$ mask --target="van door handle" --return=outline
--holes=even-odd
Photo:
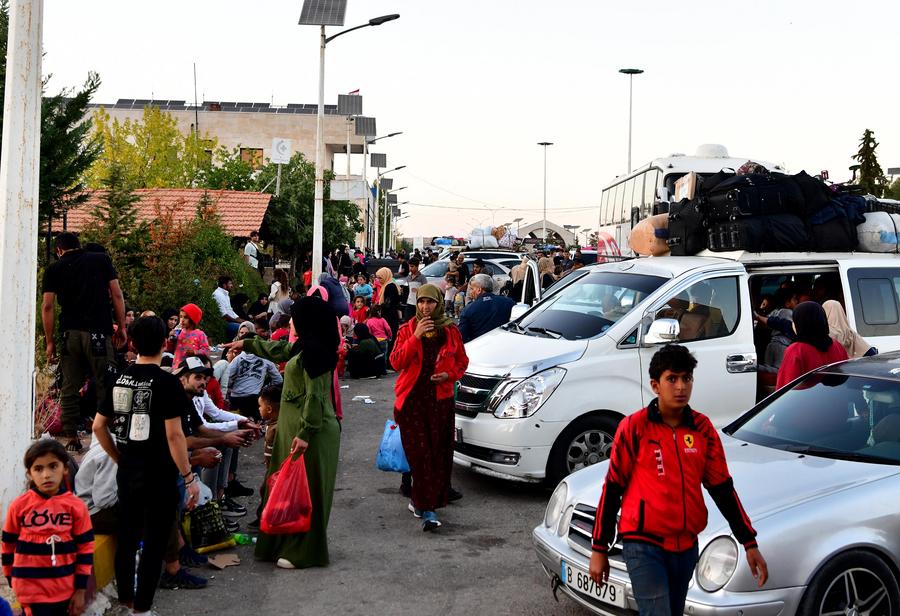
[[[726,370],[730,373],[738,373],[757,372],[757,357],[756,353],[749,353],[747,354],[742,354],[730,355],[726,357]]]

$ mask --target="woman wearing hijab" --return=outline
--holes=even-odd
[[[390,362],[400,373],[395,384],[394,416],[401,430],[403,445],[413,475],[412,498],[408,508],[416,517],[423,519],[423,530],[430,531],[442,526],[434,511],[448,503],[453,456],[452,440],[454,420],[453,399],[455,382],[463,376],[468,363],[460,332],[444,312],[442,292],[434,285],[426,284],[418,288],[415,318],[411,319],[399,330]]]
[[[822,305],[827,318],[829,329],[829,335],[842,345],[850,358],[855,358],[877,354],[877,349],[871,345],[855,331],[851,327],[843,308],[840,303],[834,300],[827,300]]]
[[[384,365],[385,359],[384,354],[365,323],[357,323],[353,330],[356,342],[347,354],[348,369],[351,377],[355,379],[382,376],[385,372]]]
[[[292,324],[299,338],[292,344],[286,341],[270,342],[253,339],[235,342],[227,347],[248,352],[275,362],[286,362],[278,428],[266,478],[279,469],[288,456],[304,454],[312,505],[312,522],[309,532],[289,535],[270,535],[260,533],[255,550],[256,558],[276,562],[276,567],[288,569],[328,565],[327,527],[333,500],[340,442],[340,430],[332,401],[333,374],[337,361],[338,336],[334,311],[319,297],[304,297],[291,307]]]
[[[793,326],[797,339],[785,351],[777,376],[776,389],[781,388],[807,372],[828,364],[848,359],[848,355],[843,346],[829,335],[829,327],[824,308],[815,302],[808,301],[798,304],[793,311]]]
[[[378,298],[375,303],[381,306],[382,316],[387,322],[392,332],[398,332],[399,326],[401,304],[399,288],[393,278],[393,275],[390,269],[386,267],[382,267],[376,271],[376,278],[380,283],[381,290]],[[389,346],[388,354],[390,355],[392,347]]]
[[[556,277],[554,273],[555,269],[555,265],[553,259],[549,257],[541,257],[538,262],[538,266],[540,278],[541,290],[545,289],[551,285],[556,281]]]

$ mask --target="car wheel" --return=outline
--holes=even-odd
[[[841,554],[830,561],[816,574],[805,594],[798,613],[803,616],[825,616],[831,614],[852,614],[877,616],[895,614],[900,610],[900,591],[898,583],[891,570],[881,559],[872,553],[857,550]]]
[[[618,422],[610,416],[589,415],[580,418],[567,427],[560,435],[552,448],[548,462],[547,478],[549,483],[555,485],[566,476],[578,470],[605,460],[609,457]]]

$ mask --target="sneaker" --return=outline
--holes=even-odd
[[[412,502],[410,502],[407,507],[410,512],[412,512],[415,518],[422,518],[422,512],[414,507],[414,506]]]
[[[206,588],[208,581],[204,578],[191,574],[187,569],[182,568],[175,574],[170,574],[164,571],[160,579],[160,588],[173,590],[178,589],[197,589]]]
[[[229,518],[223,518],[224,526],[226,531],[230,534],[237,533],[240,529],[240,525],[235,521]]]
[[[426,511],[422,513],[423,523],[423,531],[427,532],[432,531],[442,526],[438,518],[434,511]]]
[[[235,501],[231,498],[226,496],[220,503],[220,509],[223,516],[232,517],[244,517],[247,513],[247,509]]]
[[[463,498],[463,494],[450,486],[448,494],[448,501],[453,502],[457,501]]]
[[[247,487],[240,483],[237,479],[232,479],[226,488],[226,496],[233,498],[236,497],[240,497],[251,496],[255,494],[255,490]]]
[[[179,562],[184,567],[196,567],[206,565],[208,564],[208,557],[204,555],[200,554],[195,551],[188,545],[184,545],[179,552]]]

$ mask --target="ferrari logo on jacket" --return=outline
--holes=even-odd
[[[691,448],[693,447],[694,443],[694,436],[691,434],[687,434],[685,435],[684,436],[684,440],[686,447]]]

